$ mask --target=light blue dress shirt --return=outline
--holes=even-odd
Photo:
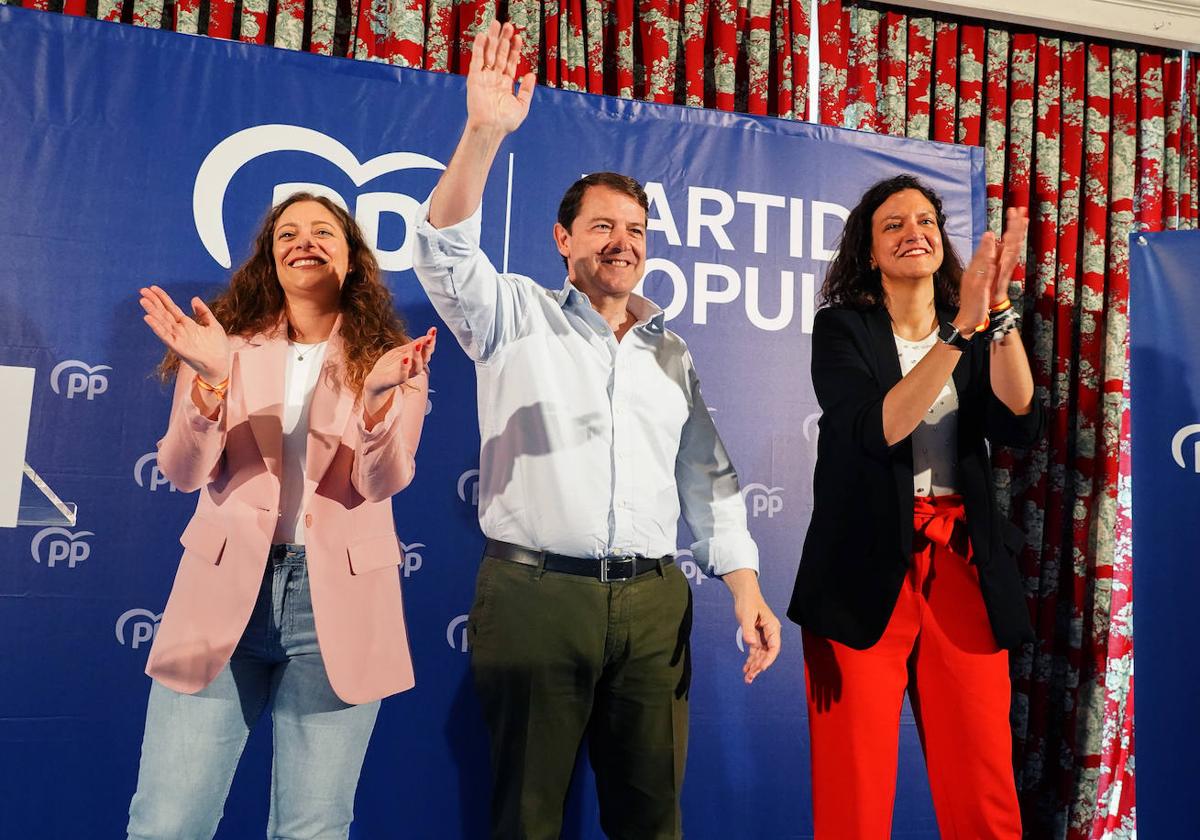
[[[427,222],[428,200],[415,222],[414,269],[431,302],[476,366],[480,434],[479,520],[486,537],[580,558],[633,552],[656,558],[677,551],[677,523],[681,511],[696,540],[691,547],[696,563],[710,574],[721,575],[740,568],[758,569],[758,549],[748,531],[745,506],[735,472],[700,393],[698,378],[684,340],[664,327],[663,311],[647,299],[633,294],[627,307],[637,320],[620,342],[586,297],[567,281],[559,291],[547,289],[526,276],[499,273],[480,248],[480,211],[456,225],[437,230]]]

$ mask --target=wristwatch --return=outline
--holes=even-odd
[[[974,332],[969,336],[963,336],[952,322],[945,322],[941,324],[938,333],[938,337],[941,342],[950,346],[960,351],[965,351],[976,334]]]

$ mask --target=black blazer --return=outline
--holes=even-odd
[[[892,613],[911,559],[913,539],[913,462],[911,436],[889,448],[883,435],[882,408],[885,395],[902,377],[888,312],[882,306],[866,311],[827,307],[816,314],[812,334],[812,381],[822,413],[814,481],[814,508],[788,613],[790,619],[817,634],[861,650],[880,640]],[[952,375],[958,394],[958,486],[966,508],[967,525],[985,604],[995,638],[1002,648],[1011,648],[1034,638],[1015,556],[1025,541],[1021,530],[998,514],[993,496],[991,468],[985,437],[994,444],[1027,447],[1037,442],[1044,432],[1044,411],[1035,398],[1030,414],[1016,417],[992,393],[989,380],[989,347],[978,339],[965,350]],[[953,312],[938,312],[943,321],[953,318]]]

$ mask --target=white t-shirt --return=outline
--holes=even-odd
[[[957,447],[957,421],[958,399],[953,379],[950,376],[921,422],[911,434],[913,452],[914,496],[946,495],[956,493],[957,469],[956,451]],[[936,329],[921,341],[913,342],[894,336],[902,373],[905,377],[938,341]]]
[[[276,544],[282,543],[305,544],[303,515],[305,496],[305,471],[311,399],[324,359],[327,342],[304,344],[289,342],[285,379],[282,421],[283,440],[280,514],[272,542]]]

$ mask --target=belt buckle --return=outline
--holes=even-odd
[[[601,558],[600,581],[604,583],[629,580],[635,576],[635,562],[638,555],[634,554],[624,554],[620,555],[612,555]],[[627,574],[612,574],[612,568],[613,564],[628,564]]]

